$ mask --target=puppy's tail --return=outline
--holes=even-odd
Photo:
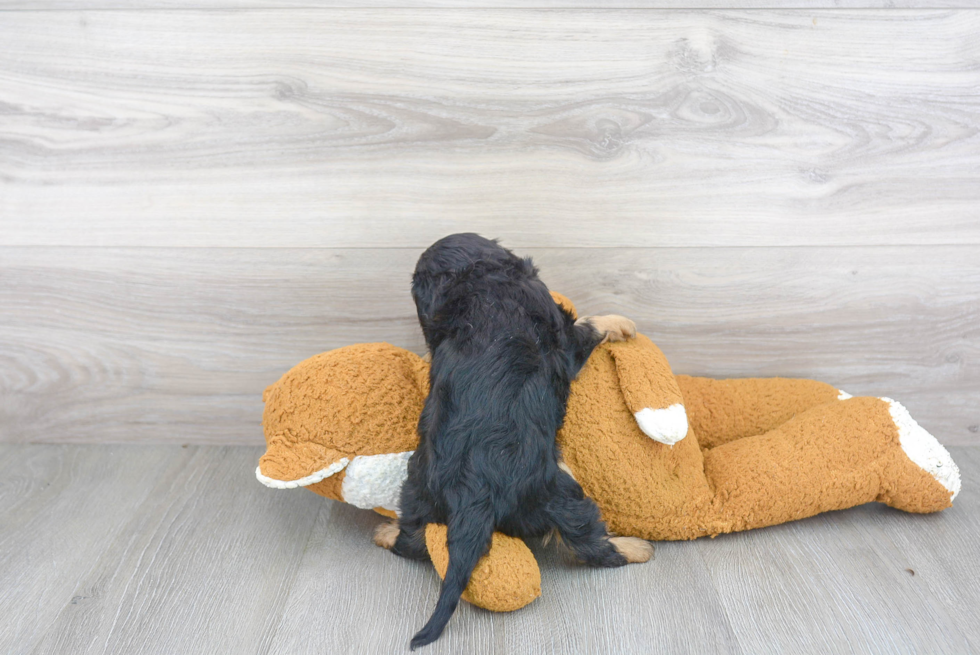
[[[494,526],[491,513],[470,507],[456,511],[450,515],[447,528],[448,566],[436,607],[428,622],[412,639],[410,645],[411,650],[431,643],[438,639],[456,608],[460,598],[468,583],[473,570],[486,551],[492,537]]]

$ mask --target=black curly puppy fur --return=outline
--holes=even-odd
[[[436,641],[448,622],[478,560],[487,552],[493,531],[522,538],[543,536],[554,529],[581,560],[592,566],[614,567],[645,559],[609,537],[596,505],[569,474],[560,469],[556,433],[563,423],[571,383],[595,347],[608,337],[601,320],[576,319],[554,301],[530,260],[519,258],[493,241],[471,234],[456,234],[437,241],[421,257],[414,272],[412,290],[425,340],[431,354],[430,391],[419,421],[419,445],[408,464],[408,476],[401,493],[399,531],[390,549],[398,555],[427,560],[424,532],[427,523],[446,523],[449,565],[433,615],[411,642],[411,649]]]

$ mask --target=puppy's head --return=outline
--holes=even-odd
[[[422,328],[426,335],[427,342],[431,343],[428,331],[436,314],[445,303],[450,289],[462,276],[477,269],[484,270],[523,265],[523,261],[508,250],[499,245],[496,240],[490,240],[473,233],[452,234],[441,239],[428,248],[419,259],[412,280],[412,293]]]
[[[427,249],[420,258],[415,269],[415,276],[424,275],[436,275],[457,273],[479,262],[506,262],[515,256],[496,242],[473,233],[462,233],[450,235],[439,240]]]

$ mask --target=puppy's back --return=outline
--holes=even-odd
[[[555,303],[530,260],[517,257],[494,242],[469,233],[442,238],[421,256],[413,278],[413,291],[423,332],[432,357],[429,392],[419,425],[420,441],[416,454],[437,521],[449,525],[449,565],[436,609],[429,621],[412,641],[413,647],[429,643],[439,636],[453,611],[474,567],[498,524],[519,520],[516,515],[539,499],[541,489],[557,470],[555,436],[563,417],[570,382],[564,341],[573,320]]]

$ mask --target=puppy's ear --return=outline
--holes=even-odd
[[[573,303],[564,295],[554,291],[550,291],[550,293],[555,302],[565,310],[570,313],[573,319],[577,319],[578,318],[576,309]]]
[[[439,340],[433,329],[433,321],[435,314],[445,302],[446,289],[449,285],[449,277],[444,274],[433,274],[424,271],[414,273],[412,283],[412,295],[415,303],[420,324],[425,340],[431,351]]]
[[[644,335],[638,334],[634,340],[612,343],[607,346],[615,362],[619,383],[627,406],[634,415],[638,425],[645,434],[656,441],[671,446],[685,437],[688,432],[688,421],[680,390],[666,358],[657,346]]]

